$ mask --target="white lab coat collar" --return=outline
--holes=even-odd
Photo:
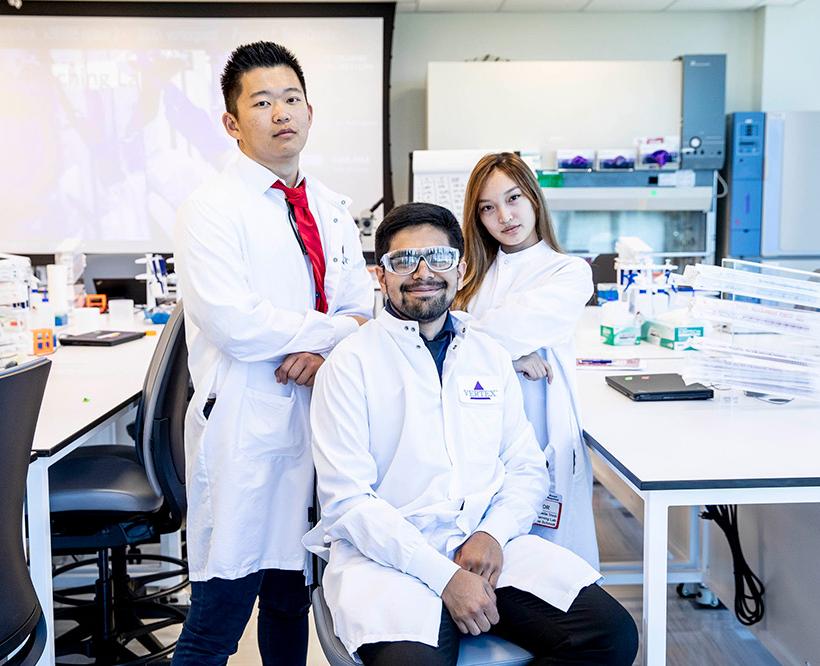
[[[417,342],[420,337],[419,326],[419,322],[408,319],[400,319],[389,313],[386,309],[382,309],[376,319],[394,338],[407,339]],[[450,311],[450,314],[453,318],[457,337],[462,338],[468,330],[464,324],[467,318],[463,312],[457,311]]]
[[[241,180],[253,190],[265,193],[275,181],[281,181],[286,185],[288,184],[280,177],[265,166],[250,157],[240,150],[234,159],[235,168]],[[301,171],[297,180],[297,185],[304,177]]]
[[[529,261],[534,257],[543,256],[545,257],[557,253],[542,239],[537,243],[530,247],[514,253],[505,253],[500,246],[497,253],[497,259],[500,263],[502,261],[507,264],[514,264],[523,263]]]
[[[283,179],[266,167],[239,151],[234,160],[235,168],[241,180],[253,190],[265,193],[277,180],[287,184]],[[311,192],[315,192],[319,198],[327,200],[342,211],[350,208],[351,200],[349,196],[335,192],[323,184],[320,180],[305,172],[300,170],[297,180],[297,185],[306,179],[306,188]]]
[[[338,193],[329,188],[312,174],[308,172],[302,172],[300,177],[306,179],[306,185],[309,190],[314,191],[322,198],[331,201],[337,207],[343,211],[349,209],[352,202],[351,198],[344,194]]]

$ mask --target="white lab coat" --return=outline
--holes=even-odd
[[[321,234],[327,265],[325,283],[329,314],[314,311],[313,275],[289,225],[284,194],[269,187],[276,178],[264,167],[240,153],[218,177],[201,186],[180,209],[175,234],[176,268],[183,296],[190,369],[195,391],[186,416],[187,542],[190,577],[197,582],[215,577],[235,579],[264,568],[305,569],[307,555],[300,540],[309,527],[307,510],[312,505],[313,471],[309,442],[309,387],[277,384],[273,373],[287,354],[303,351],[325,353],[359,326],[348,314],[371,316],[374,289],[362,255],[357,229],[347,209],[349,198],[334,193],[310,176],[306,177],[309,204]],[[207,422],[202,412],[209,395],[217,399]]]
[[[447,351],[441,383],[432,357],[419,336],[417,322],[399,320],[385,311],[339,345],[318,373],[311,410],[314,455],[322,514],[321,523],[305,537],[305,545],[319,554],[330,543],[329,562],[323,577],[324,592],[337,634],[351,655],[364,643],[406,640],[437,646],[443,589],[458,567],[452,560],[457,548],[476,531],[488,531],[504,548],[504,564],[498,587],[513,586],[532,593],[566,611],[581,589],[599,579],[598,572],[568,550],[527,534],[548,484],[544,457],[523,411],[520,389],[506,352],[488,337],[468,330],[457,320],[458,333]]]
[[[468,308],[473,318],[469,324],[472,329],[488,334],[503,346],[514,359],[535,351],[549,362],[554,372],[553,383],[548,385],[546,380],[531,381],[519,375],[527,416],[533,425],[542,448],[546,448],[552,491],[561,496],[563,507],[558,529],[534,525],[534,533],[574,551],[595,567],[600,566],[592,505],[592,472],[587,449],[583,442],[581,420],[576,390],[574,332],[592,291],[591,269],[584,260],[558,253],[541,241],[532,247],[509,255],[500,250]]]

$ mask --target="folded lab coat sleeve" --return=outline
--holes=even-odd
[[[592,293],[591,269],[585,261],[579,258],[568,257],[567,263],[551,275],[537,279],[530,287],[524,290],[510,292],[502,305],[488,310],[481,316],[471,320],[470,327],[489,335],[498,342],[516,359],[542,348],[555,346],[569,340],[574,334],[575,328]]]
[[[317,474],[317,490],[322,510],[321,523],[324,527],[326,539],[348,541],[366,557],[382,565],[391,567],[419,578],[439,595],[458,568],[456,564],[430,546],[419,530],[405,519],[397,509],[379,497],[373,489],[377,479],[377,464],[370,452],[370,438],[367,406],[363,388],[364,384],[357,360],[336,351],[317,373],[311,405],[314,462]]]
[[[356,329],[355,321],[346,316],[331,316],[315,311],[299,312],[276,307],[251,289],[241,251],[241,243],[232,224],[201,201],[187,201],[180,210],[175,235],[175,254],[187,314],[209,340],[226,354],[244,362],[265,361],[296,352],[321,352],[329,350],[343,337]]]
[[[549,478],[544,455],[539,446],[533,429],[524,412],[522,395],[518,379],[510,365],[505,382],[504,420],[504,438],[500,451],[500,457],[505,469],[503,485],[495,495],[476,530],[486,532],[495,538],[502,547],[513,538],[530,532],[534,520],[549,489]]]

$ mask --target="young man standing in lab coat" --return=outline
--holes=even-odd
[[[235,157],[220,175],[200,187],[180,209],[175,237],[177,268],[183,297],[190,369],[195,391],[186,416],[187,549],[192,591],[191,607],[173,658],[174,666],[225,664],[236,648],[257,598],[259,603],[258,639],[264,665],[302,666],[306,661],[308,596],[304,573],[307,556],[300,540],[308,528],[308,509],[312,505],[313,469],[310,451],[309,404],[314,375],[329,351],[372,313],[373,289],[361,252],[357,229],[347,209],[350,202],[300,170],[299,158],[313,120],[302,71],[294,55],[278,44],[261,42],[236,48],[225,67],[221,80],[226,109],[222,125],[239,146]]]
[[[464,277],[463,241],[458,223],[448,210],[431,204],[409,204],[390,211],[376,232],[379,281],[389,301],[378,317],[341,343],[318,373],[311,411],[314,455],[323,520],[305,538],[306,546],[318,553],[329,543],[329,559],[322,585],[337,634],[351,655],[356,651],[366,666],[452,666],[457,662],[460,634],[492,633],[524,647],[535,656],[534,664],[561,663],[631,665],[637,650],[637,630],[629,614],[596,583],[601,575],[578,555],[529,533],[549,484],[546,461],[524,412],[521,389],[507,352],[487,335],[471,330],[449,308]]]

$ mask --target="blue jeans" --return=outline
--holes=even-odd
[[[258,644],[263,666],[305,666],[307,654],[309,594],[302,571],[291,571],[268,569],[234,580],[215,578],[200,582],[192,582],[191,606],[174,653],[172,666],[224,666],[229,656],[235,653],[257,598],[259,599],[258,629]]]

